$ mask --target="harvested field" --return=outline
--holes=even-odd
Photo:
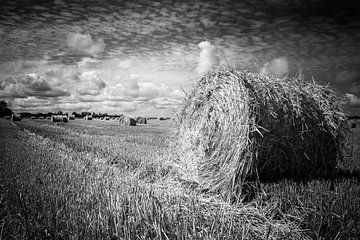
[[[180,236],[181,239],[357,239],[360,235],[360,194],[359,180],[354,175],[336,179],[332,191],[330,181],[324,180],[310,181],[307,186],[290,181],[261,184],[267,195],[246,205],[239,203],[230,205],[214,195],[202,192],[194,185],[181,181],[167,146],[175,129],[172,121],[149,120],[148,124],[131,127],[119,125],[112,121],[91,121],[75,120],[62,125],[47,121],[33,121],[26,119],[13,125],[8,121],[0,119],[1,182],[0,223],[2,227],[2,238],[6,239],[10,236],[20,238],[25,236],[29,239],[41,238],[118,239],[173,239]],[[345,164],[340,167],[345,170],[360,171],[360,164],[357,160],[360,155],[360,132],[354,129],[351,141],[353,149],[345,154]]]

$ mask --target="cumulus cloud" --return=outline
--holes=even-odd
[[[132,61],[130,60],[121,60],[120,62],[119,60],[118,67],[119,67],[123,69],[129,69],[131,67],[132,63]]]
[[[55,110],[69,111],[70,112],[75,111],[80,112],[84,111],[97,112],[95,113],[102,112],[106,112],[112,114],[127,112],[128,113],[136,111],[138,107],[137,103],[129,102],[120,102],[104,100],[96,101],[90,101],[82,100],[84,101],[70,102],[65,102],[57,104],[58,105],[55,106],[59,108]]]
[[[202,42],[198,44],[198,45],[201,50],[200,55],[198,60],[198,64],[196,70],[196,71],[198,74],[202,74],[206,72],[211,69],[214,65],[218,65],[220,61],[218,56],[216,54],[216,48],[210,42],[206,41],[202,41]]]
[[[104,112],[133,112],[137,110],[138,108],[138,104],[134,102],[122,102],[110,101],[106,101],[104,102],[103,103],[103,108],[101,109],[100,110]]]
[[[166,97],[160,97],[158,98],[157,98],[150,100],[150,104],[151,102],[155,107],[157,109],[177,109],[181,103],[178,100]]]
[[[13,98],[24,98],[28,97],[47,98],[53,98],[66,96],[70,96],[70,93],[59,86],[49,81],[43,76],[37,74],[31,73],[33,74],[27,74],[23,76],[15,77],[17,78],[11,77],[6,79],[0,83],[0,94],[6,97]]]
[[[355,95],[350,93],[346,93],[345,96],[346,101],[344,102],[352,106],[360,106],[360,98]]]
[[[90,71],[88,72],[83,72],[79,77],[81,81],[77,87],[77,94],[81,96],[84,95],[91,95],[93,96],[101,94],[103,89],[107,86],[105,82],[101,80],[99,76],[96,71]]]
[[[158,83],[148,80],[141,75],[135,74],[131,74],[126,77],[119,79],[117,84],[113,86],[108,87],[105,92],[104,96],[107,101],[111,101],[115,103],[136,103],[137,107],[136,111],[149,114],[154,114],[154,111],[160,110],[163,111],[176,109],[181,103],[181,99],[185,96],[180,90],[172,88],[162,83]]]
[[[95,67],[98,63],[99,65],[99,61],[93,58],[85,57],[86,58],[82,58],[81,61],[77,62],[78,69],[79,68],[88,68]]]
[[[113,87],[109,89],[108,94],[113,98],[119,99],[136,100],[144,101],[145,100],[149,100],[160,96],[168,92],[168,87],[163,84],[158,85],[152,82],[147,81],[140,75],[134,74],[130,74],[129,76],[122,79]]]
[[[43,75],[49,80],[55,83],[60,84],[69,83],[72,87],[74,83],[79,81],[80,80],[79,77],[80,74],[78,70],[79,69],[67,67],[69,68],[62,69],[64,68],[50,68],[46,69]]]
[[[283,77],[290,72],[289,71],[288,61],[286,57],[279,57],[281,58],[276,58],[269,62],[264,64],[264,65],[260,71],[260,74],[265,75],[270,75],[279,78]]]
[[[68,47],[73,51],[79,53],[83,53],[95,56],[100,53],[104,51],[105,45],[104,41],[100,38],[95,41],[92,38],[89,34],[73,33],[69,33],[66,40],[67,42]]]

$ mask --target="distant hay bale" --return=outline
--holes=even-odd
[[[119,119],[119,124],[131,126],[136,126],[136,122],[135,119],[128,116],[122,115]]]
[[[108,121],[110,120],[110,117],[105,117],[105,120]]]
[[[68,116],[67,115],[63,115],[62,118],[63,123],[64,122],[68,122],[69,120],[68,121]]]
[[[220,68],[209,72],[200,79],[185,100],[184,105],[177,118],[175,140],[173,144],[177,159],[178,168],[182,179],[198,183],[200,187],[208,191],[221,194],[228,199],[240,198],[256,194],[259,186],[259,181],[272,181],[285,178],[300,180],[304,178],[310,178],[325,174],[331,173],[342,158],[342,151],[348,129],[345,116],[339,105],[335,94],[327,87],[307,82],[301,77],[279,79],[230,68]]]
[[[52,115],[51,118],[51,122],[62,122],[62,118],[59,117],[61,116],[56,115]]]
[[[54,122],[66,122],[64,123],[68,122],[68,117],[65,115],[52,115],[51,117],[51,121]]]
[[[165,117],[158,116],[157,119],[159,121],[166,120]]]
[[[12,114],[10,120],[13,121],[21,121],[22,119],[20,114]]]
[[[138,116],[136,119],[136,123],[143,124],[147,124],[147,119],[144,117]]]

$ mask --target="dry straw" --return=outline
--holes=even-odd
[[[128,116],[122,115],[121,115],[119,119],[119,124],[124,125],[132,126],[136,126],[136,121],[135,119]]]
[[[333,91],[326,86],[319,85],[314,82],[306,82],[302,76],[280,79],[252,73],[228,67],[221,67],[208,73],[200,78],[191,92],[184,101],[184,106],[178,115],[176,139],[178,167],[181,179],[193,182],[200,185],[202,189],[218,193],[229,199],[248,197],[252,198],[258,190],[258,180],[264,182],[287,178],[291,178],[296,180],[307,179],[331,174],[336,166],[338,161],[342,159],[342,150],[348,128],[344,114]]]

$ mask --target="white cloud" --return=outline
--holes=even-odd
[[[136,111],[138,109],[138,105],[137,103],[129,102],[116,102],[106,101],[102,103],[102,107],[100,110],[100,111],[112,113],[110,112],[115,112],[119,113],[122,112],[127,112],[127,113]]]
[[[216,54],[216,48],[210,42],[206,41],[202,41],[202,42],[198,44],[198,45],[201,50],[200,55],[198,60],[198,64],[196,70],[196,71],[198,74],[202,74],[206,72],[212,68],[213,66],[218,65],[220,61],[218,56]]]
[[[263,68],[260,70],[260,74],[265,75],[270,75],[279,78],[283,77],[290,72],[289,71],[288,61],[286,57],[279,57],[281,58],[276,58],[269,62],[264,64]]]
[[[86,72],[83,72],[79,77],[81,81],[81,83],[77,86],[77,90],[76,91],[78,95],[92,95],[92,96],[101,94],[103,89],[107,86],[105,82],[101,80],[99,76],[96,71],[90,71]]]
[[[178,109],[181,103],[181,102],[176,99],[169,98],[165,97],[160,97],[158,98],[157,98],[150,100],[150,104],[151,102],[155,107],[157,109],[174,109],[172,110]]]
[[[123,69],[129,69],[131,67],[132,63],[132,61],[130,60],[122,60],[118,63],[118,67],[122,68]]]
[[[170,113],[184,96],[179,87],[187,89],[187,83],[190,87],[192,77],[196,74],[189,67],[189,74],[164,70],[161,66],[163,58],[158,57],[152,58],[146,57],[142,58],[125,56],[121,58],[99,59],[88,56],[83,58],[75,65],[68,65],[56,63],[47,60],[27,61],[21,62],[17,75],[24,77],[26,73],[34,73],[41,78],[36,86],[45,88],[47,83],[52,90],[64,90],[64,96],[60,96],[60,92],[49,91],[35,94],[43,96],[30,96],[21,91],[29,88],[17,87],[15,91],[9,87],[18,77],[14,76],[13,63],[0,64],[0,69],[6,69],[5,74],[0,74],[0,88],[8,88],[5,96],[0,89],[0,95],[8,101],[18,99],[18,105],[14,104],[14,109],[21,111],[39,112],[56,111],[87,111],[102,112],[106,111],[110,113],[133,112],[146,115],[157,115],[161,113]],[[30,74],[33,78],[36,76]]]
[[[100,38],[95,41],[92,38],[89,34],[71,33],[69,33],[67,37],[67,44],[69,48],[73,51],[80,53],[84,53],[95,56],[100,53],[104,51],[105,45],[104,41]]]
[[[347,101],[346,101],[349,105],[354,106],[360,106],[360,98],[355,95],[350,93],[346,93],[345,96],[345,97]]]
[[[99,62],[99,61],[93,58],[85,57],[86,58],[82,58],[80,62],[77,63],[78,68],[90,68],[96,66]]]

